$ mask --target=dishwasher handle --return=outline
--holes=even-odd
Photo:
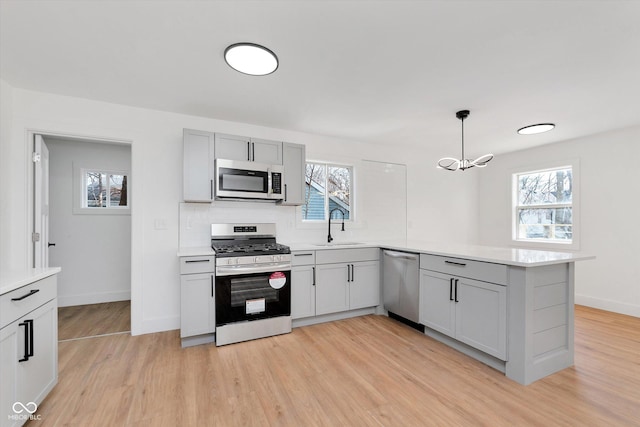
[[[417,254],[408,253],[404,252],[400,252],[384,250],[383,254],[391,258],[397,258],[411,260],[415,261],[418,260],[419,255]]]

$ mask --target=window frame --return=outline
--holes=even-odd
[[[580,246],[580,211],[579,207],[580,191],[580,186],[579,163],[578,159],[571,159],[562,161],[552,162],[525,168],[519,168],[511,172],[511,190],[512,194],[511,213],[511,239],[512,245],[520,247],[528,247],[536,249],[571,250],[579,250]],[[571,169],[572,177],[572,202],[526,205],[519,205],[519,175],[525,175],[559,170],[562,169]],[[532,208],[554,208],[571,207],[572,211],[572,237],[570,241],[555,239],[546,239],[518,238],[519,217],[518,212],[524,206]]]
[[[354,165],[328,161],[319,161],[307,159],[305,162],[305,187],[306,185],[306,168],[307,164],[315,164],[325,166],[325,191],[327,188],[328,168],[333,167],[348,169],[350,171],[349,206],[349,218],[345,219],[344,222],[354,224],[356,223],[355,195],[355,180],[356,168]],[[299,210],[300,214],[300,223],[309,225],[318,224],[327,224],[329,217],[329,198],[328,191],[326,191],[324,197],[324,212],[325,218],[320,220],[318,219],[305,219],[303,211],[305,204],[301,205]],[[338,214],[336,218],[332,218],[332,221],[337,221],[342,222],[342,216]],[[306,187],[305,189],[305,199],[306,197]]]
[[[75,188],[74,192],[73,209],[73,214],[106,215],[130,215],[132,202],[131,193],[131,177],[129,171],[119,170],[104,168],[82,167],[74,165],[74,184]],[[87,192],[86,174],[90,172],[99,173],[107,175],[122,175],[127,177],[127,206],[118,206],[92,207],[87,206],[86,196]],[[107,193],[109,193],[109,187],[107,187]]]

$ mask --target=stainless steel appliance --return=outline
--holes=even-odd
[[[211,224],[211,243],[216,255],[215,285],[216,329],[216,345],[218,346],[291,332],[291,252],[288,246],[277,244],[275,236],[275,224]]]
[[[215,164],[216,175],[215,182],[215,195],[217,199],[248,199],[271,200],[275,201],[284,199],[283,182],[284,167],[281,165],[270,165],[254,162],[220,159],[216,159]]]
[[[388,250],[383,250],[383,301],[384,307],[388,312],[390,317],[403,322],[419,330],[424,331],[424,326],[419,323],[419,254]]]

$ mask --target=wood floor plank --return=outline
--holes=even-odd
[[[130,331],[130,301],[118,301],[105,303],[63,307],[58,307],[58,338],[60,341],[107,334]]]
[[[177,331],[138,336],[118,335],[59,343],[59,383],[38,409],[41,419],[37,425],[146,426],[180,425],[217,426],[440,426],[446,425],[511,426],[640,426],[640,319],[577,306],[576,311],[576,365],[527,386],[513,382],[497,371],[389,318],[374,315],[294,329],[291,334],[220,347],[205,345],[182,349]]]

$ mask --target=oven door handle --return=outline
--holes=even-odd
[[[245,274],[262,273],[291,271],[291,263],[268,263],[270,264],[250,265],[226,266],[216,266],[216,276],[227,276]]]

